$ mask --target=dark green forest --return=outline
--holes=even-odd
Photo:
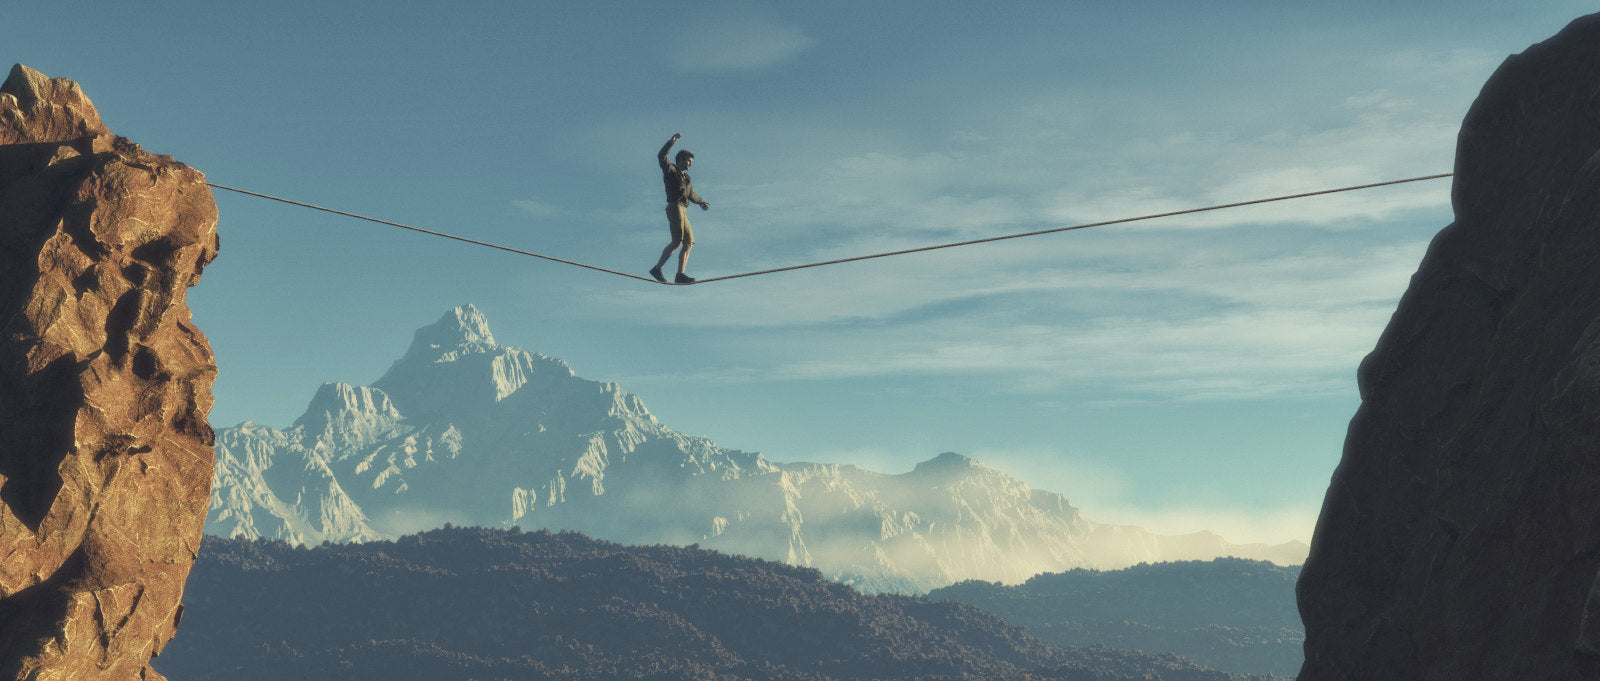
[[[687,547],[618,545],[575,534],[447,527],[389,542],[297,548],[282,542],[206,538],[185,592],[185,611],[178,635],[153,664],[159,672],[184,681],[372,680],[491,681],[506,679],[768,679],[804,681],[886,679],[1239,681],[1250,678],[1207,669],[1174,655],[1151,655],[1097,646],[1078,648],[1049,644],[974,606],[919,597],[863,594],[823,578],[819,571]]]
[[[1295,586],[1301,568],[1234,558],[1151,564],[1113,571],[1078,570],[1039,575],[1020,585],[1008,586],[978,581],[964,582],[930,592],[929,598],[957,600],[996,614],[1045,641],[1067,646],[1098,644],[1136,650],[1174,652],[1208,666],[1231,671],[1296,675],[1303,660],[1304,631],[1295,602]]]

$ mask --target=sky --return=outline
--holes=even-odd
[[[93,2],[22,0],[0,6],[5,60],[79,82],[113,132],[202,170],[210,181],[643,275],[668,241],[656,151],[675,132],[695,155],[694,185],[712,209],[689,209],[697,241],[687,271],[704,278],[820,260],[1452,171],[1458,123],[1499,63],[1596,8],[1580,1],[1345,2],[652,2]],[[1211,529],[1234,541],[1308,541],[1359,399],[1355,378],[1434,234],[1452,220],[1449,179],[684,287],[664,287],[219,191],[221,251],[188,300],[220,364],[211,423],[290,426],[323,381],[371,384],[406,350],[415,329],[468,302],[486,313],[497,342],[565,359],[580,377],[617,382],[672,428],[779,461],[841,462],[894,474],[950,450],[1067,496],[1090,519],[1174,533]]]

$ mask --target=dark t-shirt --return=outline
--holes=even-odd
[[[667,156],[674,142],[670,141],[658,152],[658,160],[663,173],[663,179],[668,204],[688,205],[690,203],[698,204],[704,201],[693,191],[692,182],[688,174],[683,172],[667,160]]]

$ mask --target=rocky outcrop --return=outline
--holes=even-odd
[[[1301,681],[1344,680],[1600,679],[1600,318],[1600,14],[1577,20],[1555,37],[1511,58],[1494,74],[1469,112],[1460,132],[1453,197],[1456,220],[1437,235],[1386,331],[1359,371],[1362,405],[1350,425],[1342,461],[1333,478],[1297,593],[1308,636]]]
[[[205,338],[192,324],[184,294],[217,253],[216,208],[201,173],[111,134],[77,84],[17,65],[0,88],[0,679],[160,679],[147,663],[176,632],[183,584],[196,556],[211,482],[213,433],[206,423],[216,365]]]

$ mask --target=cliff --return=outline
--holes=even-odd
[[[1459,139],[1453,199],[1456,220],[1437,235],[1377,346],[1359,369],[1362,404],[1350,425],[1342,461],[1333,477],[1297,593],[1307,637],[1301,681],[1344,679],[1426,681],[1518,678],[1556,680],[1600,677],[1600,394],[1600,14],[1577,20],[1556,36],[1508,59],[1493,75],[1464,120]]]
[[[216,208],[201,173],[111,134],[77,84],[17,65],[0,88],[0,679],[160,679],[147,663],[176,632],[183,584],[197,554],[213,470],[213,434],[206,421],[216,367],[205,337],[192,325],[184,294],[217,253]]]

